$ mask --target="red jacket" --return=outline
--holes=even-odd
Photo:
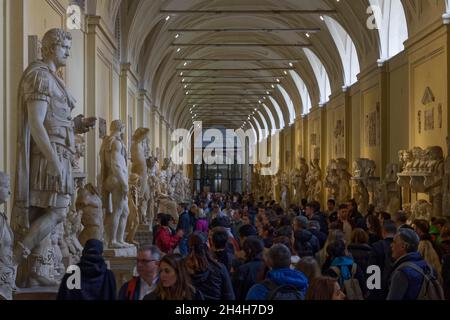
[[[169,254],[173,252],[178,243],[181,239],[182,238],[177,235],[172,235],[171,232],[168,227],[161,226],[158,230],[156,234],[156,244],[159,249],[163,252],[167,254]]]

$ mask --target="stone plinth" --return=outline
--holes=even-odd
[[[134,275],[134,271],[136,264],[136,256],[132,257],[105,257],[105,261],[109,268],[114,274],[116,281],[116,285],[118,291],[122,285],[126,282],[132,279]]]
[[[108,258],[126,258],[130,257],[134,259],[136,258],[137,254],[137,249],[134,245],[133,247],[125,248],[110,249],[110,248],[104,250],[104,255],[105,259]]]
[[[13,295],[13,300],[56,300],[57,295],[59,287],[35,287],[33,288],[18,288],[16,292]]]

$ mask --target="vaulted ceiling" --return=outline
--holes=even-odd
[[[372,65],[380,58],[380,39],[378,31],[367,28],[369,0],[154,0],[93,0],[97,15],[101,15],[113,30],[119,16],[121,24],[121,61],[137,66],[136,71],[141,80],[140,87],[148,92],[154,104],[161,108],[163,115],[173,127],[191,128],[193,120],[203,121],[204,126],[217,125],[238,129],[245,122],[253,126],[266,123],[270,129],[279,128],[282,122],[289,125],[293,106],[296,117],[303,113],[305,105],[297,86],[289,71],[294,71],[304,82],[313,106],[318,105],[321,100],[319,85],[315,72],[305,53],[305,48],[311,50],[319,59],[328,74],[331,92],[340,92],[345,82],[342,60],[335,42],[322,17],[331,17],[347,32],[354,44],[361,71]],[[402,0],[410,36],[425,21],[431,21],[445,12],[445,1],[425,0]],[[292,101],[291,107],[278,86],[279,84]]]

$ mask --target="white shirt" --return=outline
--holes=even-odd
[[[145,280],[141,277],[140,278],[140,285],[139,300],[143,300],[144,297],[149,294],[155,290],[159,279],[159,277],[155,277],[155,278],[151,286],[149,286]]]

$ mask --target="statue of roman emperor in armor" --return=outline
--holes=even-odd
[[[61,29],[51,29],[44,36],[42,40],[42,60],[33,61],[24,72],[19,85],[18,104],[18,129],[16,178],[12,219],[12,223],[17,239],[14,255],[15,263],[21,263],[27,258],[31,251],[53,232],[56,226],[65,220],[74,190],[74,181],[72,175],[74,157],[76,152],[75,143],[75,134],[82,134],[87,132],[95,126],[96,118],[73,117],[72,112],[75,106],[75,101],[68,91],[64,82],[57,73],[59,69],[66,66],[67,61],[71,47],[71,34]]]

